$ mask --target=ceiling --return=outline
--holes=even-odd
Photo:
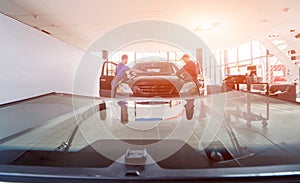
[[[88,49],[89,45],[103,34],[120,25],[136,21],[147,20],[159,20],[172,22],[183,26],[192,31],[207,43],[210,48],[230,48],[256,38],[262,35],[266,35],[280,31],[287,31],[291,29],[299,29],[300,25],[299,21],[300,17],[300,0],[108,0],[4,0],[0,0],[0,12],[28,25],[44,31],[48,32],[53,36],[72,45],[84,50]],[[209,22],[218,24],[212,31],[195,31],[196,27],[201,23]]]

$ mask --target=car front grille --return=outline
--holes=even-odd
[[[154,97],[155,96],[164,96],[162,97],[168,96],[172,97],[170,96],[178,95],[178,92],[176,88],[169,82],[159,83],[161,82],[156,83],[142,82],[141,83],[137,83],[135,86],[134,94],[140,96]]]

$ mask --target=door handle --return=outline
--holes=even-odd
[[[106,79],[100,79],[100,81],[106,81]]]

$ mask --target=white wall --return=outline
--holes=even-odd
[[[48,35],[12,19],[0,13],[0,103],[4,103],[42,94],[55,91],[56,92],[61,92],[72,93],[73,81],[77,67],[83,55],[83,51],[69,45]]]

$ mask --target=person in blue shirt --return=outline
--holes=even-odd
[[[127,75],[126,72],[130,70],[130,67],[126,65],[128,62],[128,55],[124,54],[125,55],[122,55],[121,59],[122,59],[120,63],[117,64],[115,73],[115,77],[112,82],[111,85],[112,83],[112,90],[114,90],[116,86],[120,81],[125,79],[125,80],[127,79]]]
[[[116,77],[120,78],[118,79],[124,79],[122,78],[126,76],[126,71],[129,71],[130,69],[131,68],[126,65],[128,62],[128,55],[125,54],[121,56],[122,61],[118,64],[117,63],[116,72]]]
[[[115,90],[116,85],[121,81],[129,79],[127,77],[127,76],[126,72],[130,70],[130,67],[126,65],[128,62],[128,55],[125,54],[121,56],[122,61],[118,64],[117,65],[115,75],[115,77],[113,81],[112,82],[112,89]],[[118,104],[121,108],[121,111],[127,115],[125,116],[128,116],[127,112],[127,102],[122,100],[120,100],[119,102],[118,100]],[[122,123],[125,124],[128,122],[128,119],[124,119],[123,121],[121,120]]]
[[[116,70],[115,72],[115,76],[111,83],[111,86],[112,90],[115,90],[118,83],[121,81],[128,79],[127,76],[126,72],[130,70],[130,66],[129,68],[126,64],[128,63],[128,55],[124,54],[121,58],[122,60],[121,62],[117,64]]]

